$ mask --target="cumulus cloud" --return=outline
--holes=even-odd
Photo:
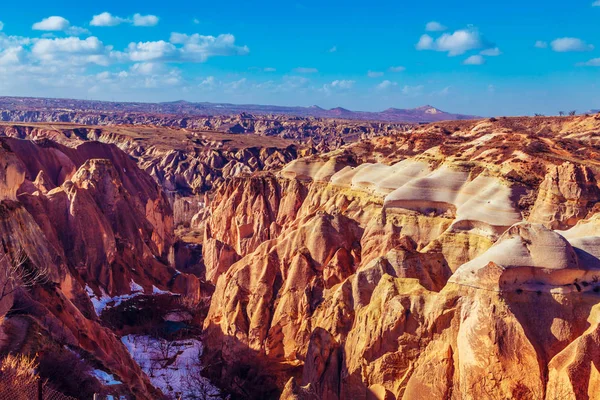
[[[380,77],[384,75],[384,73],[379,71],[373,71],[369,70],[367,74],[369,78],[375,78]]]
[[[306,67],[299,67],[294,69],[294,72],[302,74],[307,74],[318,73],[318,69],[314,68]]]
[[[393,66],[389,68],[390,73],[391,72],[401,72],[406,70],[406,68],[402,66]]]
[[[548,43],[545,41],[537,40],[539,41],[536,41],[534,46],[537,48],[539,48],[544,49],[548,47]]]
[[[104,12],[98,15],[94,15],[90,23],[91,26],[102,27],[112,27],[117,26],[124,23],[131,24],[138,27],[148,27],[155,26],[159,23],[159,18],[154,15],[142,15],[138,13],[134,14],[132,18],[126,18],[115,16],[108,12]]]
[[[447,52],[449,56],[458,56],[472,50],[487,49],[494,47],[483,38],[477,30],[473,28],[458,30],[452,33],[445,33],[436,39],[427,34],[421,36],[416,46],[417,50],[432,50],[442,52]]]
[[[4,27],[4,24],[1,20],[0,22],[0,31],[2,31]]]
[[[97,37],[89,37],[84,40],[76,37],[69,37],[65,38],[58,38],[50,39],[44,38],[36,40],[31,49],[31,55],[35,58],[43,62],[50,63],[69,63],[73,65],[83,65],[87,64],[108,65],[110,62],[112,47],[106,47]]]
[[[593,58],[595,59],[590,59],[589,61],[577,64],[580,66],[587,66],[600,67],[600,58]]]
[[[17,65],[21,64],[25,55],[25,50],[21,45],[16,47],[11,47],[0,51],[0,66]]]
[[[151,89],[157,98],[168,93],[176,95],[187,88],[191,91],[199,83],[183,73],[176,64],[203,62],[214,56],[231,56],[248,54],[248,47],[237,45],[234,36],[229,34],[206,36],[195,34],[175,34],[163,40],[134,42],[118,49],[95,36],[83,37],[74,36],[76,28],[63,17],[43,19],[37,23],[38,36],[26,37],[15,36],[0,31],[0,83],[0,91],[7,93],[17,93],[27,96],[54,96],[58,89],[63,96],[85,97],[94,92],[99,99],[121,92],[124,99],[149,99],[145,95]],[[294,91],[311,90],[320,90],[320,86],[312,87],[301,77],[289,77],[273,83],[269,91],[284,90]],[[257,84],[238,78],[231,81],[222,82],[218,88],[223,91],[233,91],[250,92]],[[97,24],[110,24],[115,22],[104,16],[95,19]],[[213,85],[219,85],[218,81],[213,78]],[[265,68],[267,72],[275,69]]]
[[[385,90],[395,86],[397,86],[397,82],[393,82],[389,80],[384,80],[376,86],[376,89],[381,90]]]
[[[591,51],[594,49],[594,45],[588,44],[579,38],[566,37],[553,40],[550,44],[553,51],[558,52],[582,52]]]
[[[485,60],[483,56],[479,55],[473,55],[464,60],[463,64],[468,65],[481,65],[485,63]]]
[[[128,21],[127,19],[114,16],[108,12],[103,12],[102,14],[94,15],[90,23],[91,26],[102,27],[110,27],[119,25]]]
[[[136,13],[133,17],[133,24],[134,26],[143,27],[150,27],[158,25],[159,19],[157,16],[153,15],[142,15],[138,13]]]
[[[70,27],[70,24],[68,20],[60,16],[53,16],[46,18],[39,22],[33,24],[32,28],[33,30],[48,31],[64,31]]]
[[[60,16],[52,16],[33,24],[32,29],[34,30],[50,32],[64,32],[68,34],[77,36],[85,34],[90,34],[88,30],[82,27],[72,26],[68,20]]]
[[[176,61],[178,57],[178,50],[176,46],[171,43],[161,40],[159,41],[130,43],[126,52],[130,60],[135,62],[142,61]]]
[[[438,22],[434,21],[433,21],[426,23],[426,31],[433,32],[444,31],[448,28],[447,27]]]
[[[170,40],[171,44],[183,46],[178,48],[178,51],[181,61],[204,62],[210,57],[217,56],[223,56],[246,55],[250,52],[248,46],[239,46],[235,44],[235,37],[231,34],[223,34],[216,36],[211,36],[196,34],[190,35],[178,33],[172,33]]]

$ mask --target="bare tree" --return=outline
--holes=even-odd
[[[559,116],[563,116],[566,114],[562,111],[559,111]]]
[[[573,110],[569,112],[570,117],[571,116],[575,116],[576,114],[576,110]]]
[[[0,301],[13,293],[20,288],[30,288],[36,285],[46,283],[49,278],[49,271],[47,267],[39,267],[34,265],[21,247],[11,257],[7,252],[0,257]]]
[[[195,359],[191,361],[191,365],[187,365],[187,372],[183,378],[183,384],[184,394],[182,399],[189,400],[206,400],[223,398],[218,389],[212,385],[208,379],[202,375],[204,368],[201,359],[201,352]]]

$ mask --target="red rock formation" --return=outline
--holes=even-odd
[[[196,277],[181,274],[167,264],[173,241],[173,218],[167,198],[150,177],[139,170],[135,163],[115,146],[92,143],[85,143],[73,149],[48,141],[36,143],[14,139],[3,139],[1,153],[4,175],[0,181],[3,191],[1,219],[2,253],[13,259],[22,250],[33,268],[47,268],[49,283],[37,285],[30,291],[19,289],[9,298],[1,300],[11,304],[0,308],[6,310],[12,304],[19,309],[26,309],[33,322],[53,339],[86,351],[126,384],[138,399],[155,399],[159,394],[112,331],[101,324],[84,289],[88,287],[98,295],[104,293],[113,296],[131,293],[133,281],[152,294],[154,286],[200,298],[200,285]],[[0,328],[8,329],[13,320],[11,316],[4,320]],[[8,335],[4,346],[15,346]]]

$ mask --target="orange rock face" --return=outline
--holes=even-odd
[[[418,128],[406,134],[363,141],[335,152],[289,163],[280,174],[266,174],[227,181],[216,194],[206,226],[205,264],[216,287],[205,323],[206,359],[219,364],[211,376],[234,393],[279,393],[282,399],[460,399],[515,398],[521,399],[594,398],[600,380],[596,367],[597,305],[600,301],[600,246],[597,214],[600,191],[596,178],[600,168],[593,145],[593,132],[600,124],[593,116],[562,119],[515,119],[442,123]],[[241,369],[248,379],[239,380]],[[261,390],[254,383],[263,382]]]

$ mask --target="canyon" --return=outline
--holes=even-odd
[[[121,119],[53,121],[64,111],[44,110],[29,119],[11,113],[15,121],[0,123],[0,192],[3,266],[43,272],[43,280],[32,282],[0,276],[8,294],[0,298],[0,353],[38,355],[39,373],[58,390],[77,398],[102,393],[142,399],[166,398],[321,399],[597,399],[600,385],[600,115],[557,117],[518,117],[443,121],[423,124],[301,119],[279,116],[278,121],[294,134],[272,134],[241,122],[252,119],[243,115],[208,117],[229,127],[219,130],[214,124],[199,126]],[[50,372],[63,363],[83,372],[63,379]],[[99,115],[98,111],[75,111],[76,115]],[[79,393],[68,381],[80,382]],[[245,129],[230,132],[235,123]]]

